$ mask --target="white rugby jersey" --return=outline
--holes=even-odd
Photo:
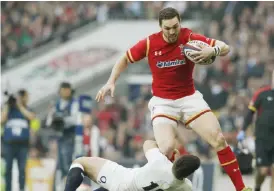
[[[172,163],[168,159],[168,158],[161,153],[158,148],[154,148],[156,149],[151,149],[145,154],[148,161],[146,165],[140,168],[133,169],[133,180],[131,184],[132,186],[130,190],[135,191],[161,191],[163,190],[174,191],[178,190],[183,191],[192,191],[192,185],[190,180],[186,179],[182,181],[176,179],[172,172]]]
[[[154,148],[147,151],[146,156],[148,162],[144,167],[134,169],[130,168],[126,168],[116,163],[111,161],[107,161],[100,171],[97,178],[97,182],[103,187],[111,191],[192,191],[192,185],[189,179],[185,179],[182,181],[176,179],[172,172],[172,163],[160,152],[158,148]]]

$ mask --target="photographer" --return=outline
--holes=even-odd
[[[67,174],[72,161],[72,157],[74,152],[75,136],[75,130],[78,114],[78,104],[77,100],[73,98],[73,90],[70,83],[66,82],[60,83],[59,93],[59,97],[56,101],[54,106],[49,113],[46,120],[46,126],[51,127],[55,131],[55,135],[57,135],[58,152],[58,156],[57,169],[61,171],[61,178],[63,179]]]
[[[4,156],[6,163],[6,172],[5,176],[6,186],[6,191],[12,191],[11,185],[12,181],[12,173],[13,159],[17,160],[19,171],[19,179],[20,191],[23,191],[25,188],[25,169],[28,152],[29,148],[30,132],[30,121],[35,119],[35,114],[27,107],[28,99],[28,94],[26,90],[23,89],[18,92],[18,96],[10,95],[7,102],[2,109],[1,116],[1,123],[4,127],[4,133],[3,137],[4,145],[3,150],[4,148]]]

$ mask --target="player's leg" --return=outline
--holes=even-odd
[[[28,152],[29,151],[28,146],[22,145],[23,146],[18,146],[18,148],[19,148],[17,153],[16,154],[17,162],[19,173],[19,186],[21,191],[25,190],[25,188],[26,172],[25,172],[27,160]]]
[[[171,158],[175,147],[176,139],[175,141],[176,135],[174,129],[175,128],[177,128],[177,124],[176,122],[166,118],[162,117],[158,117],[153,120],[153,126],[154,136],[160,151],[169,158]]]
[[[81,184],[83,180],[85,175],[95,182],[97,182],[97,177],[100,171],[107,161],[107,160],[102,158],[96,157],[81,157],[75,160],[74,160],[69,170],[69,173],[68,173],[66,182],[65,191],[75,191]]]
[[[255,143],[256,164],[256,168],[255,183],[255,191],[259,191],[261,190],[261,186],[263,183],[265,179],[265,178],[268,174],[269,168],[271,165],[271,161],[270,161],[268,156],[268,152],[265,148],[264,143],[259,140],[256,140]]]
[[[271,191],[274,191],[274,148],[272,148],[271,155],[271,165],[272,163],[271,168]],[[273,81],[274,79],[274,70],[273,72]]]
[[[239,167],[238,162],[234,154],[231,149],[227,144],[225,139],[223,135],[218,121],[215,115],[211,112],[207,112],[202,115],[198,118],[191,124],[191,128],[214,148],[217,153],[221,166],[223,167],[225,171],[229,176],[233,183],[237,191],[242,191],[245,187]]]
[[[261,191],[261,186],[263,183],[265,179],[265,178],[268,174],[268,169],[270,168],[266,167],[258,167],[256,171],[255,180],[255,191]]]
[[[98,188],[93,191],[108,191],[108,190],[102,187]]]
[[[12,191],[12,176],[13,162],[16,155],[16,150],[15,146],[14,146],[10,144],[4,143],[4,155],[6,166],[5,179],[5,183],[6,191]]]
[[[211,112],[209,107],[203,98],[202,94],[196,91],[195,94],[191,96],[182,99],[180,104],[182,105],[183,114],[184,114],[183,119],[186,127],[191,128],[214,148],[217,153],[220,162],[225,171],[229,176],[233,183],[237,191],[249,190],[251,189],[245,189],[245,187],[239,167],[238,162],[234,154],[231,149],[226,142],[221,130],[220,125],[218,121],[216,116]]]
[[[171,158],[172,157],[175,146],[176,140],[175,142],[176,132],[173,130],[178,127],[177,126],[178,119],[180,118],[180,109],[176,109],[172,104],[174,104],[173,100],[169,100],[160,98],[154,96],[149,102],[148,107],[151,113],[152,124],[153,126],[154,136],[160,151],[169,158]]]

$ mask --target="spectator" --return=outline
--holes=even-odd
[[[75,129],[77,124],[78,110],[79,104],[74,98],[73,94],[73,90],[70,83],[64,82],[60,84],[59,92],[59,96],[54,105],[48,114],[47,118],[46,125],[54,130],[57,137],[58,150],[58,154],[57,169],[61,170],[61,177],[63,178],[66,176],[73,159],[74,146],[75,142]]]
[[[6,170],[5,179],[6,191],[12,191],[12,174],[13,160],[16,159],[18,164],[19,178],[19,185],[20,191],[25,190],[25,174],[26,176],[25,170],[29,148],[30,134],[30,121],[34,119],[36,115],[27,107],[28,101],[28,92],[23,89],[18,92],[18,97],[15,98],[10,96],[7,104],[5,104],[3,109],[1,112],[1,125],[4,125],[4,133],[3,137],[4,145],[4,156],[6,164]]]

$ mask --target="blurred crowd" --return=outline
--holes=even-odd
[[[5,60],[9,57],[16,57],[21,55],[31,49],[45,44],[59,35],[63,35],[74,27],[79,27],[88,22],[96,20],[96,2],[59,2],[55,1],[49,2],[30,2],[10,1],[8,2],[2,2],[1,5],[1,59],[2,57],[1,63],[5,65]]]
[[[183,19],[189,18],[204,19],[205,25],[202,31],[196,31],[207,36],[225,41],[232,48],[228,56],[216,59],[213,65],[208,67],[197,66],[195,72],[196,88],[203,94],[205,99],[218,117],[228,142],[232,145],[236,145],[236,134],[242,126],[247,105],[254,90],[268,83],[270,74],[274,67],[274,11],[274,2],[166,2],[132,2],[30,2],[6,2],[2,4],[1,21],[2,32],[1,57],[11,56],[24,48],[33,47],[42,40],[49,38],[60,31],[64,31],[69,27],[85,20],[95,20],[99,22],[103,22],[110,18],[139,19],[156,19],[159,10],[166,6],[172,6],[178,9]],[[149,111],[147,107],[148,102],[151,97],[150,86],[142,85],[139,91],[139,96],[133,100],[121,95],[114,98],[107,98],[105,103],[100,103],[94,106],[92,113],[92,122],[101,130],[100,145],[102,156],[114,159],[122,156],[140,159],[144,157],[142,150],[142,144],[145,139],[153,138]],[[202,159],[209,159],[213,158],[210,147],[188,130],[181,128],[180,143],[184,143],[185,149],[189,152],[199,154]],[[31,152],[31,157],[51,155],[56,148],[55,144],[45,144],[49,147],[45,148],[43,140],[35,137],[35,147]]]
[[[231,2],[229,6],[234,6],[234,9],[227,10],[222,18],[212,19],[205,31],[205,35],[211,37],[222,40],[231,46],[231,50],[228,56],[219,58],[210,68],[201,68],[197,73],[199,77],[196,79],[198,89],[203,93],[206,100],[219,117],[223,131],[228,132],[227,136],[230,143],[236,143],[234,134],[242,127],[245,114],[247,110],[247,106],[254,91],[261,87],[270,83],[271,77],[271,73],[274,69],[274,60],[273,56],[274,50],[274,2],[255,2],[250,4],[242,2]]]
[[[10,2],[1,2],[1,63],[2,67],[5,66],[9,59],[18,58],[28,52],[60,37],[60,42],[68,41],[70,32],[91,22],[103,23],[110,19],[157,19],[159,10],[167,6],[171,6],[176,7],[185,20],[198,14],[198,17],[206,13],[200,12],[208,7],[208,3],[184,2],[148,2],[144,1],[112,2],[57,2],[59,1],[45,2],[41,1],[37,2],[28,2],[10,1]],[[214,5],[216,12],[215,16],[218,17],[222,16],[223,11],[219,7]]]

